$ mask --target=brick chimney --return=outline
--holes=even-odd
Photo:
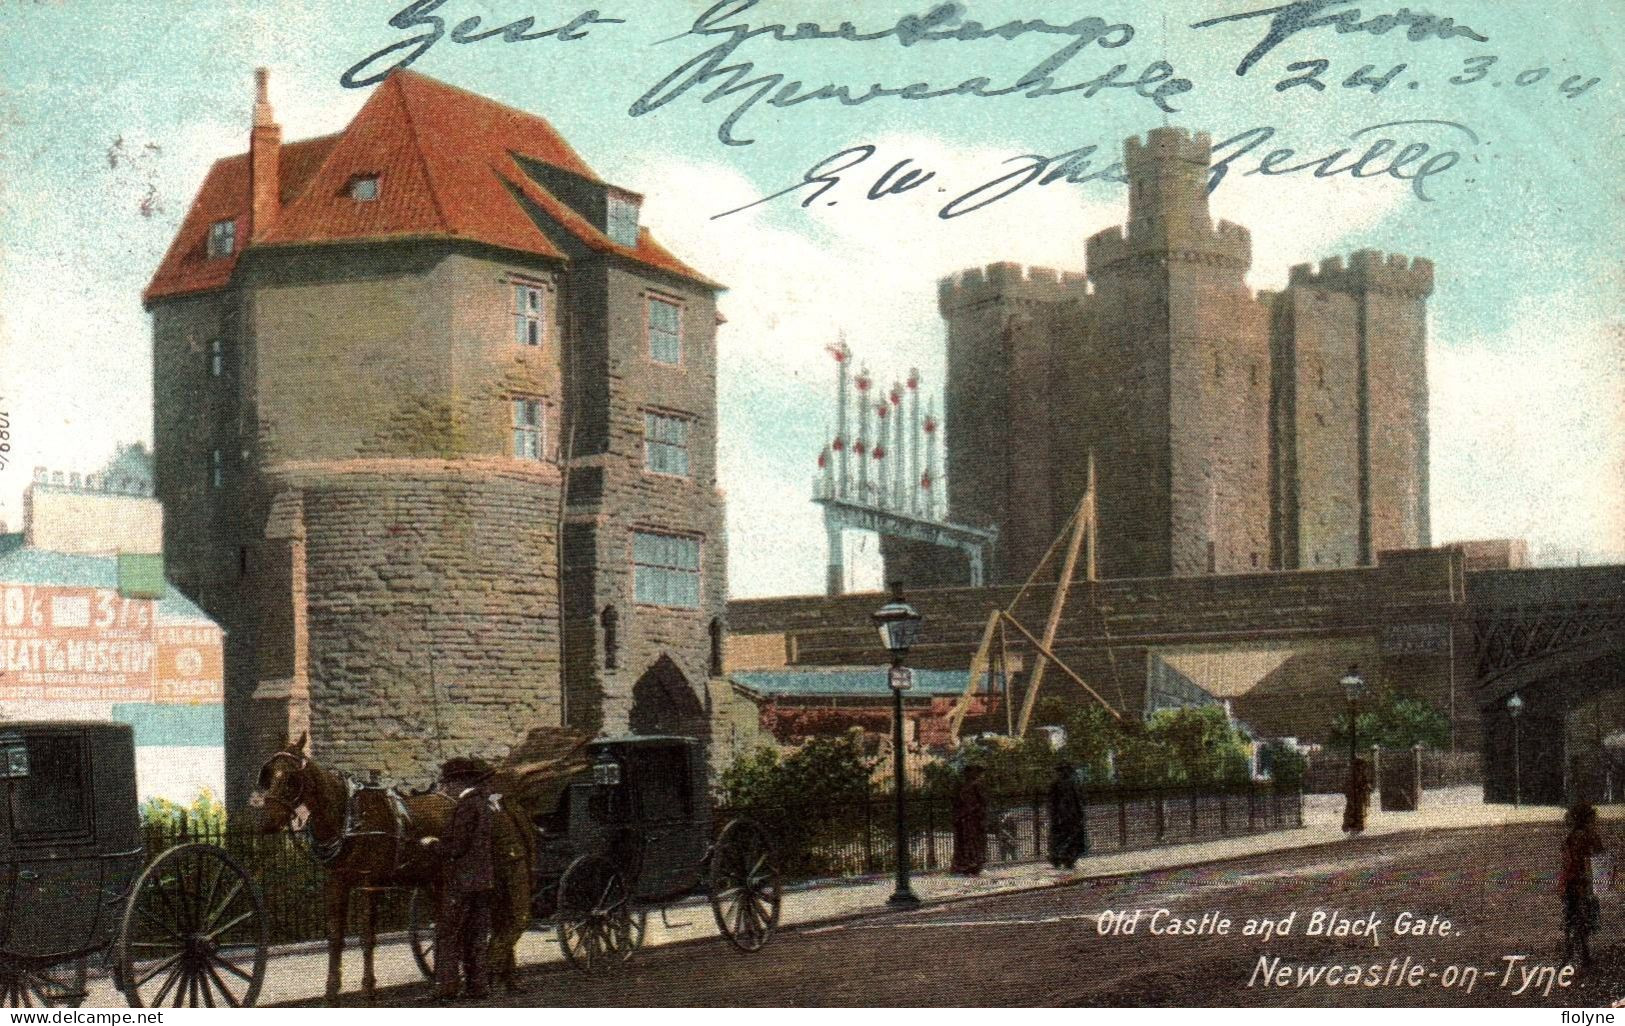
[[[252,203],[248,236],[251,241],[261,238],[274,227],[280,211],[279,155],[281,142],[281,129],[275,122],[268,94],[269,70],[262,67],[255,71],[257,93],[254,107],[250,146],[250,184]]]

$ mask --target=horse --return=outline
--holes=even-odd
[[[272,834],[286,829],[303,834],[326,871],[324,890],[329,955],[325,997],[328,1005],[338,1005],[342,974],[341,964],[351,892],[359,889],[365,901],[362,990],[370,1002],[375,994],[374,953],[377,911],[373,891],[382,888],[422,888],[431,894],[433,907],[439,909],[439,860],[421,844],[422,838],[443,836],[456,800],[438,790],[404,796],[378,787],[360,786],[345,776],[323,767],[308,755],[308,731],[274,753],[262,766],[257,796],[261,833]],[[514,947],[529,924],[535,841],[523,811],[501,800],[493,824],[493,844],[498,887],[488,964],[492,973],[510,991],[516,990]]]

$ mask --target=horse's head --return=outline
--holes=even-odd
[[[258,781],[258,789],[250,803],[259,809],[260,831],[269,835],[286,828],[301,829],[310,815],[308,800],[314,797],[312,766],[308,753],[308,731],[271,755],[262,766]]]

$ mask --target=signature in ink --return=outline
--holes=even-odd
[[[1409,41],[1419,42],[1431,37],[1443,40],[1464,36],[1478,42],[1487,42],[1488,38],[1468,26],[1456,24],[1453,19],[1415,12],[1403,7],[1394,13],[1377,15],[1365,20],[1359,8],[1345,8],[1352,0],[1295,0],[1284,5],[1212,18],[1193,24],[1192,28],[1206,28],[1225,23],[1270,16],[1269,27],[1263,39],[1243,57],[1236,70],[1237,76],[1243,76],[1258,61],[1286,39],[1300,31],[1331,26],[1340,34],[1361,33],[1381,35],[1399,27],[1405,27]],[[1337,12],[1328,9],[1345,7]]]
[[[1267,125],[1242,132],[1214,146],[1207,191],[1211,194],[1232,174],[1280,176],[1308,171],[1317,179],[1346,175],[1357,180],[1385,176],[1408,182],[1419,200],[1432,202],[1426,191],[1427,180],[1445,174],[1460,163],[1462,153],[1417,141],[1403,143],[1387,134],[1366,138],[1389,129],[1431,126],[1459,131],[1476,146],[1480,138],[1467,126],[1451,121],[1415,119],[1368,126],[1350,134],[1351,140],[1364,141],[1365,149],[1354,156],[1357,146],[1345,146],[1305,160],[1292,148],[1274,148],[1256,157],[1253,153],[1275,137],[1278,130]],[[857,170],[878,154],[877,146],[863,143],[840,151],[815,163],[794,183],[771,194],[712,216],[714,221],[798,193],[802,209],[821,201],[833,207],[845,193],[834,192],[849,181],[870,182],[861,197],[872,202],[903,195],[937,178],[936,171],[916,165],[914,158],[899,159],[870,180],[868,168]],[[1059,182],[1076,185],[1096,181],[1126,184],[1128,180],[1120,161],[1095,165],[1100,149],[1093,144],[1051,155],[1027,154],[1007,159],[1008,170],[955,196],[940,208],[936,216],[947,221],[983,209],[1033,185],[1046,186]]]
[[[780,23],[754,25],[741,20],[760,0],[721,0],[700,15],[686,32],[661,42],[692,37],[721,40],[675,68],[630,106],[630,117],[645,116],[693,90],[711,86],[698,100],[702,105],[742,96],[718,127],[718,139],[726,145],[750,145],[754,140],[735,135],[739,122],[761,103],[784,110],[811,101],[832,99],[851,107],[885,97],[907,100],[930,100],[950,96],[994,97],[1017,95],[1032,99],[1077,93],[1089,98],[1106,89],[1131,89],[1168,113],[1178,112],[1166,101],[1193,88],[1191,81],[1175,76],[1173,66],[1162,60],[1152,62],[1135,78],[1125,78],[1130,66],[1121,63],[1090,80],[1058,85],[1054,75],[1090,45],[1109,50],[1126,45],[1136,35],[1132,25],[1085,16],[1063,25],[1038,19],[1014,20],[995,27],[964,19],[965,7],[957,2],[939,3],[922,15],[905,15],[889,27],[865,32],[847,20],[832,29],[809,21],[792,28]],[[905,48],[932,42],[970,42],[992,39],[1008,41],[1034,34],[1070,37],[1062,47],[1009,84],[995,85],[991,77],[979,75],[948,86],[919,81],[899,86],[873,84],[863,89],[837,84],[810,85],[777,72],[758,74],[755,61],[735,59],[735,51],[750,40],[763,36],[780,43],[832,40],[861,43],[892,39]]]
[[[392,43],[356,63],[341,75],[340,84],[347,88],[362,88],[382,81],[391,71],[409,66],[426,53],[445,36],[445,19],[433,13],[448,0],[414,0],[389,19],[389,26],[402,31],[422,27],[428,31]],[[535,31],[535,17],[528,16],[503,26],[480,31],[481,16],[470,16],[457,23],[451,30],[452,43],[471,44],[499,37],[508,44],[554,37],[566,42],[585,38],[593,25],[624,24],[626,19],[602,17],[595,8],[583,12],[565,24],[549,29]],[[405,50],[405,53],[366,77],[359,77],[384,59]]]

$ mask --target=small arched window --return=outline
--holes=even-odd
[[[709,625],[710,652],[709,661],[709,674],[713,677],[720,677],[723,672],[723,627],[720,619],[713,618]]]
[[[611,670],[618,668],[618,612],[614,606],[608,606],[601,613],[600,621],[603,635],[604,655],[604,668]]]

